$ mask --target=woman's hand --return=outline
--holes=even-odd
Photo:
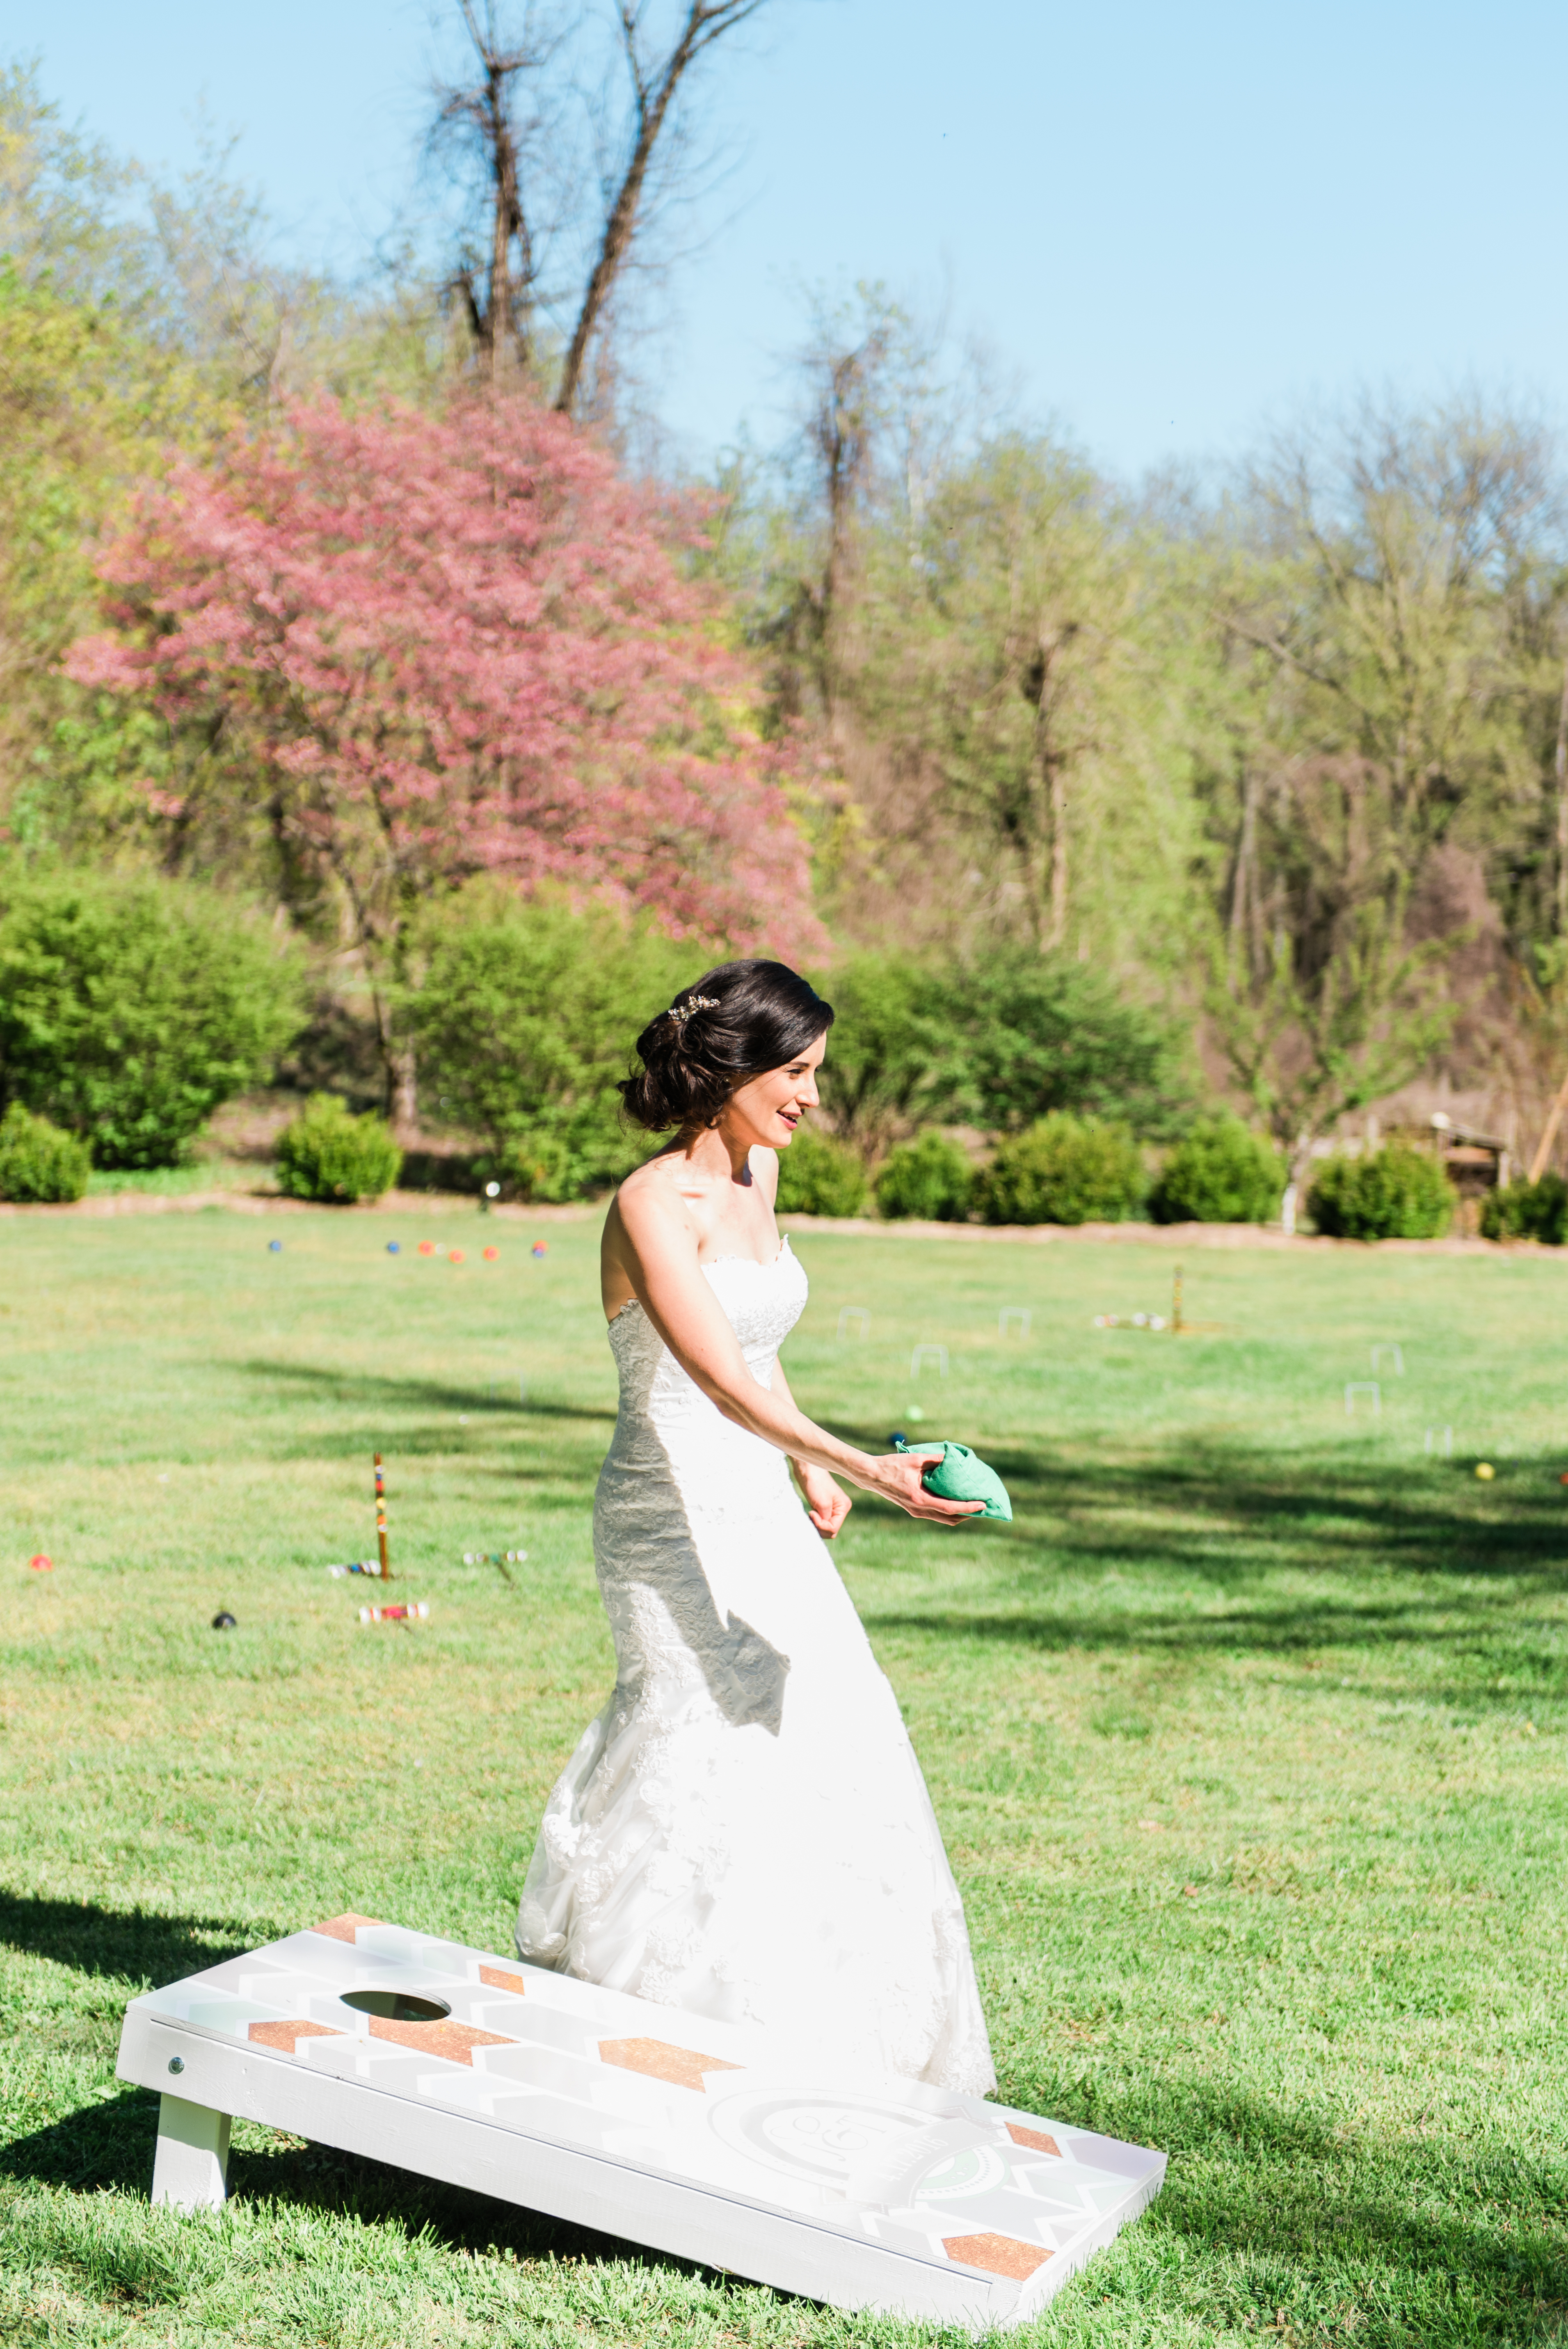
[[[929,1492],[921,1482],[923,1471],[941,1455],[935,1449],[923,1455],[913,1453],[898,1453],[873,1458],[869,1464],[872,1474],[858,1477],[864,1486],[893,1503],[912,1516],[950,1526],[984,1511],[984,1503],[947,1500]]]
[[[791,1467],[808,1507],[809,1519],[824,1540],[832,1540],[849,1515],[853,1504],[827,1471],[810,1462],[791,1461]]]

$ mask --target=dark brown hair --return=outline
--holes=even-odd
[[[652,1020],[635,1040],[643,1071],[620,1083],[624,1114],[634,1123],[654,1133],[697,1131],[712,1122],[736,1090],[752,1077],[786,1065],[827,1031],[835,1012],[800,977],[779,962],[747,959],[711,968]]]

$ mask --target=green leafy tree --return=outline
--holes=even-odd
[[[941,967],[898,956],[862,953],[847,957],[817,983],[836,1011],[819,1085],[841,1138],[853,1143],[865,1157],[874,1156],[891,1138],[954,1096],[964,1051],[953,1018],[952,973]]]
[[[1519,811],[1542,802],[1541,758],[1529,732],[1539,657],[1531,642],[1555,492],[1542,432],[1468,401],[1426,416],[1368,408],[1344,426],[1280,444],[1254,471],[1242,511],[1222,518],[1211,599],[1224,656],[1212,771],[1203,785],[1218,844],[1210,1012],[1237,1076],[1300,1174],[1315,1135],[1420,1071],[1450,1031],[1455,1011],[1442,967],[1462,933],[1427,916],[1420,894],[1436,853],[1451,843],[1483,852],[1519,828]]]
[[[1148,1187],[1141,1156],[1130,1129],[1116,1123],[1057,1112],[1001,1144],[981,1179],[978,1196],[985,1221],[993,1224],[1064,1224],[1125,1220],[1140,1206]]]
[[[13,875],[0,919],[0,1092],[90,1140],[98,1164],[153,1167],[176,1163],[219,1104],[264,1079],[303,1021],[301,968],[297,953],[242,904],[197,885],[154,879],[64,874],[23,879]]]
[[[1013,1132],[1059,1109],[1123,1123],[1149,1138],[1162,1139],[1178,1130],[1190,1113],[1191,1095],[1179,1040],[1170,1022],[1128,1000],[1113,981],[1091,967],[1062,956],[1038,957],[1026,947],[1002,947],[952,977],[946,990],[959,1054],[956,1083],[949,1100],[985,1128]]]
[[[496,885],[480,881],[425,917],[411,957],[416,977],[405,1004],[426,1096],[451,1123],[482,1138],[502,1179],[526,1197],[546,1200],[582,1196],[618,1182],[646,1155],[648,1142],[623,1126],[616,1086],[631,1067],[634,1038],[658,1010],[675,1001],[703,959],[699,952],[599,905],[581,908],[547,895],[524,902]]]

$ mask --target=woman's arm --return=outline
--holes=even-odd
[[[677,1195],[649,1185],[621,1193],[617,1204],[621,1228],[619,1254],[635,1295],[664,1341],[689,1376],[727,1418],[783,1451],[795,1462],[841,1475],[923,1520],[951,1526],[977,1512],[983,1505],[944,1501],[923,1489],[920,1460],[901,1454],[876,1458],[834,1437],[799,1412],[784,1380],[773,1391],[758,1384],[731,1327],[699,1266],[697,1230]]]
[[[853,1504],[826,1471],[810,1461],[791,1458],[790,1466],[806,1504],[810,1522],[824,1540],[832,1540],[847,1518]],[[781,1362],[775,1361],[770,1382],[773,1392],[795,1403]]]

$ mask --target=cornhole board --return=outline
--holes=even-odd
[[[849,2310],[872,2309],[985,2328],[1022,2322],[1150,2202],[1163,2182],[1164,2155],[928,2085],[814,2075],[758,2034],[366,1917],[347,1914],[135,1999],[126,2012],[118,2075],[161,2095],[152,2199],[189,2209],[222,2203],[231,2119],[235,2115]]]

